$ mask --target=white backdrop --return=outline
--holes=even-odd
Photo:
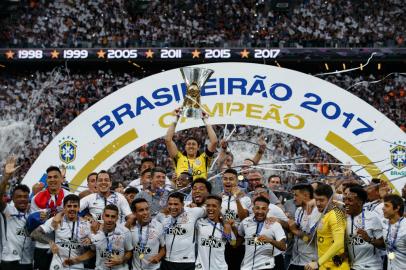
[[[308,141],[326,151],[344,163],[359,164],[364,166],[352,167],[357,174],[367,178],[376,177],[387,180],[392,180],[395,187],[399,190],[406,181],[405,177],[397,179],[406,173],[404,158],[405,152],[406,136],[393,122],[369,104],[341,88],[318,78],[295,71],[266,65],[246,63],[216,63],[197,66],[214,69],[215,73],[202,91],[201,102],[211,114],[209,120],[210,124],[238,124],[259,126],[285,132]],[[145,78],[126,86],[106,97],[81,114],[58,134],[41,154],[25,176],[23,183],[31,186],[43,176],[48,165],[67,165],[67,179],[74,185],[80,185],[90,172],[109,168],[132,151],[153,140],[165,135],[168,126],[173,120],[169,113],[181,105],[185,88],[179,69],[174,69]],[[178,125],[177,130],[185,129],[202,125],[201,121],[188,119]]]

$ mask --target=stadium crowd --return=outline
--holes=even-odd
[[[89,1],[69,1],[65,0],[49,1],[30,0],[21,2],[21,8],[0,20],[0,44],[5,47],[95,47],[106,46],[113,47],[154,46],[158,47],[171,46],[246,46],[277,47],[405,47],[406,20],[403,15],[406,10],[402,0],[375,1],[371,0],[359,1],[336,0],[332,1],[311,0],[291,1],[292,7],[287,11],[278,11],[271,8],[267,1],[148,1],[146,9],[135,10],[133,17],[124,0],[105,1],[101,0]]]

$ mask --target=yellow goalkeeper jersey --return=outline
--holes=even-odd
[[[340,266],[335,265],[333,261],[333,257],[337,255],[342,255],[345,251],[345,241],[344,241],[346,225],[346,217],[342,210],[335,207],[332,209],[323,216],[317,229],[318,258],[319,270],[332,270],[336,269],[345,270],[350,269],[349,264],[346,258]]]
[[[211,162],[213,154],[207,150],[199,155],[194,159],[190,159],[178,150],[178,152],[174,159],[175,163],[176,170],[176,174],[179,175],[183,172],[188,172],[192,175],[194,180],[197,178],[203,178],[207,179],[208,168]]]

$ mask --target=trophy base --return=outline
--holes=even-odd
[[[201,109],[197,108],[192,108],[188,107],[190,108],[183,108],[182,112],[182,116],[188,118],[200,119],[203,118],[203,113]]]

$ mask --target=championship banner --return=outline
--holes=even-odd
[[[204,110],[210,113],[208,121],[212,124],[235,124],[259,126],[285,132],[309,142],[324,150],[343,163],[350,163],[354,172],[368,181],[373,177],[389,180],[398,191],[406,181],[406,136],[400,128],[375,108],[349,92],[322,79],[292,70],[259,64],[229,62],[199,65],[199,67],[213,69],[214,73],[201,90],[201,102]],[[108,169],[121,159],[137,148],[166,134],[167,129],[174,119],[170,112],[182,105],[186,87],[179,69],[174,69],[145,78],[122,88],[101,100],[81,114],[58,134],[41,154],[25,176],[23,183],[31,186],[40,180],[48,166],[64,164],[67,168],[66,177],[74,190],[85,181],[88,174],[103,169]],[[200,119],[182,118],[176,129],[181,130],[204,125]]]

